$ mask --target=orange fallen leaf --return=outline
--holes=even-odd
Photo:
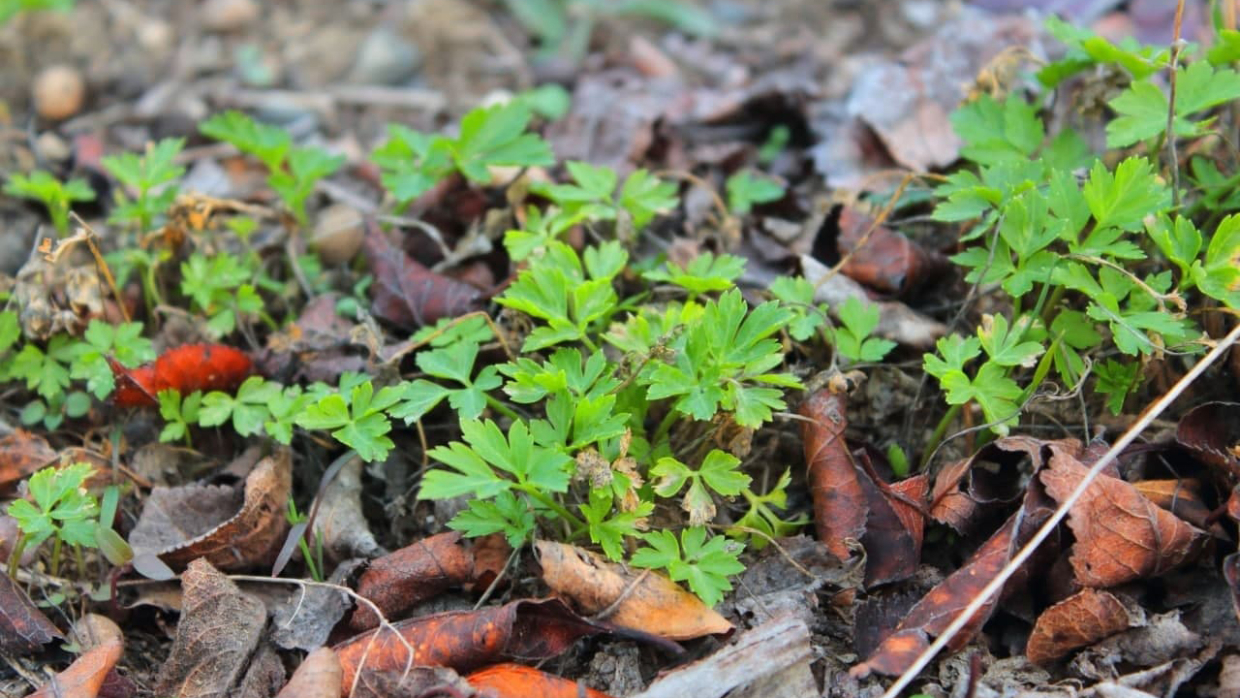
[[[136,555],[154,554],[172,568],[181,568],[200,556],[222,571],[256,567],[270,562],[279,550],[288,528],[285,510],[291,489],[292,475],[291,452],[285,447],[259,462],[246,478],[243,493],[232,487],[192,485],[172,488],[157,487],[151,492],[138,523],[131,533],[129,541]]]
[[[7,492],[11,486],[39,469],[50,464],[56,460],[57,454],[44,438],[18,428],[12,433],[0,438],[0,493]]]
[[[461,544],[461,533],[449,532],[431,536],[371,562],[358,581],[357,592],[375,603],[384,617],[391,619],[449,588],[463,584],[473,578],[473,556]],[[359,632],[376,627],[380,620],[369,607],[360,604],[350,620],[350,628]]]
[[[338,698],[341,692],[342,670],[340,660],[333,649],[325,647],[321,647],[309,653],[296,670],[286,685],[281,689],[275,698]]]
[[[35,692],[30,694],[27,698],[95,698],[109,673],[122,655],[123,644],[119,641],[114,640],[97,646],[81,655],[68,667]]]
[[[947,260],[941,254],[925,249],[904,235],[883,225],[874,226],[874,218],[846,206],[840,213],[838,224],[840,231],[837,241],[838,252],[842,256],[852,253],[841,269],[842,273],[862,284],[881,292],[898,295],[916,288],[930,278],[941,273],[948,267]],[[871,231],[863,247],[857,248],[867,231]]]
[[[1122,603],[1109,592],[1087,588],[1045,610],[1038,618],[1027,642],[1026,653],[1029,660],[1036,664],[1045,664],[1061,657],[1076,649],[1087,646],[1128,628],[1129,624],[1129,615]]]
[[[116,388],[111,400],[118,407],[158,407],[158,392],[173,388],[184,395],[197,391],[221,390],[232,391],[253,372],[253,363],[244,352],[229,346],[214,344],[191,344],[167,350],[153,362],[131,369],[127,368],[110,358],[108,360],[116,382]]]
[[[393,625],[400,638],[384,627],[356,636],[336,646],[344,672],[343,690],[347,692],[353,684],[355,675],[363,667],[377,671],[402,670],[409,666],[445,666],[462,672],[507,659],[542,659],[558,656],[579,638],[608,633],[607,629],[578,616],[558,599],[518,600],[505,605],[470,611],[449,612],[405,620]],[[414,650],[411,658],[406,643]]]
[[[516,664],[500,664],[471,674],[465,678],[472,687],[478,691],[480,698],[528,698],[536,695],[542,698],[610,698],[609,694],[586,687],[577,682],[546,673],[534,668]]]
[[[681,640],[731,632],[733,625],[698,598],[664,576],[648,571],[627,570],[594,553],[570,545],[547,541],[537,541],[534,546],[543,571],[542,578],[554,592],[572,600],[583,614],[591,615],[616,606],[605,620],[618,626],[635,629],[668,639]]]
[[[1132,483],[1136,490],[1159,507],[1204,530],[1210,526],[1209,520],[1212,512],[1202,499],[1200,482],[1190,478],[1178,478],[1179,479],[1144,480]]]
[[[1106,475],[1098,475],[1069,512],[1068,524],[1075,537],[1070,561],[1077,579],[1084,586],[1107,587],[1142,578],[1160,575],[1185,562],[1198,548],[1204,537],[1203,532],[1157,506],[1126,481]],[[1053,449],[1049,467],[1041,471],[1040,477],[1049,495],[1057,501],[1064,501],[1089,471],[1076,458],[1058,449]]]

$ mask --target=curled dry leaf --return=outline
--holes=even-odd
[[[184,395],[197,391],[221,390],[232,392],[252,373],[253,366],[249,357],[239,349],[217,344],[191,344],[167,350],[153,362],[133,369],[126,368],[113,359],[107,358],[117,384],[111,400],[117,407],[158,407],[158,392],[173,388]]]
[[[1036,664],[1045,664],[1064,656],[1076,649],[1090,645],[1129,627],[1129,615],[1122,603],[1109,592],[1087,588],[1045,610],[1038,618],[1027,642],[1026,653],[1029,660]]]
[[[1142,578],[1160,575],[1186,561],[1198,548],[1205,535],[1202,531],[1160,508],[1144,496],[1131,484],[1107,475],[1098,475],[1069,512],[1068,523],[1075,537],[1070,560],[1077,580],[1084,586],[1107,587]],[[1039,474],[1049,495],[1057,501],[1065,500],[1089,471],[1075,457],[1053,448],[1049,466]]]
[[[38,690],[30,694],[27,698],[96,698],[107,677],[122,655],[123,643],[119,640],[113,640],[95,647],[79,656],[72,664],[53,678]]]
[[[534,668],[516,664],[501,664],[469,674],[466,680],[478,692],[479,698],[527,698],[533,696],[539,696],[543,698],[610,698],[608,694],[589,688],[577,682],[546,673]]]
[[[450,612],[410,619],[393,625],[405,642],[383,628],[356,636],[336,646],[344,671],[343,690],[348,691],[358,670],[364,665],[368,670],[404,670],[408,665],[443,666],[462,672],[507,659],[537,660],[557,656],[580,638],[607,633],[607,629],[574,614],[561,600],[519,600],[501,606],[469,611]],[[410,659],[405,643],[412,647],[415,655]]]
[[[859,540],[867,553],[866,586],[872,586],[908,577],[917,569],[922,539],[921,514],[909,502],[919,504],[925,499],[926,487],[924,479],[918,478],[901,486],[907,494],[876,480],[871,471],[863,467],[854,459],[844,438],[846,427],[846,396],[827,387],[811,395],[801,406],[800,413],[811,421],[801,422],[816,529],[819,538],[838,559],[845,560],[851,554],[847,540]]]
[[[190,563],[181,578],[183,591],[182,612],[169,658],[162,667],[154,691],[159,695],[194,696],[228,696],[242,684],[252,655],[256,652],[266,623],[267,612],[261,601],[239,590],[235,584],[203,558]]]
[[[56,627],[33,603],[22,588],[7,574],[0,573],[0,651],[13,654],[22,654],[36,652],[45,644],[64,637]]]
[[[1232,476],[1240,475],[1240,403],[1222,402],[1211,402],[1195,408],[1182,417],[1177,427],[1176,441],[1195,455],[1200,460]]]
[[[12,486],[37,470],[55,461],[57,455],[44,438],[21,429],[17,430],[0,438],[0,493],[9,492]]]
[[[323,492],[313,524],[316,534],[326,550],[334,559],[341,560],[356,557],[370,558],[386,553],[374,537],[361,510],[361,477],[362,460],[355,456],[347,462]]]
[[[919,287],[929,279],[942,273],[948,266],[948,260],[941,254],[924,248],[904,235],[883,225],[874,226],[874,218],[846,206],[840,213],[837,246],[840,256],[851,255],[840,271],[859,283],[886,294],[901,295]],[[858,246],[873,226],[872,230],[862,246]]]
[[[279,692],[275,698],[338,698],[341,692],[342,670],[340,660],[333,649],[325,647],[321,647],[309,653],[296,670],[286,685]]]
[[[391,620],[420,603],[434,597],[446,589],[466,583],[474,576],[473,556],[462,544],[462,535],[458,532],[447,532],[426,538],[371,562],[358,581],[357,592],[375,603],[385,618]],[[369,607],[359,604],[350,620],[349,627],[358,632],[377,627],[380,620]]]
[[[233,487],[193,485],[171,488],[154,487],[129,541],[136,555],[153,554],[171,567],[182,568],[192,560],[202,557],[220,569],[231,570],[255,567],[270,562],[282,543],[288,526],[285,509],[291,488],[291,451],[282,449],[262,459],[246,478],[243,490]]]
[[[815,286],[814,302],[826,303],[832,308],[837,308],[851,297],[878,306],[880,313],[879,323],[874,331],[874,335],[919,349],[928,350],[933,348],[936,340],[946,334],[947,326],[897,301],[874,301],[860,284],[841,274],[831,274],[829,268],[810,255],[802,255],[800,259],[804,278]]]
[[[371,311],[375,316],[402,327],[418,327],[433,324],[442,318],[459,316],[479,309],[483,295],[478,289],[468,284],[432,271],[412,258],[389,241],[373,219],[367,219],[363,250],[374,277]]]
[[[1015,503],[1021,498],[1020,472],[1035,472],[1042,467],[1042,449],[1048,442],[1024,436],[1011,436],[999,439],[983,447],[971,457],[949,464],[936,475],[930,501],[930,514],[935,520],[948,525],[962,534],[972,533],[985,523],[984,510]],[[1027,458],[1031,463],[1022,469],[1022,464]]]
[[[582,613],[590,615],[612,609],[604,620],[615,625],[638,630],[672,640],[685,640],[707,635],[730,633],[734,627],[724,617],[666,577],[650,571],[628,570],[593,553],[574,546],[550,541],[536,541],[535,547],[542,570],[542,578],[555,593],[571,599]]]
[[[1198,480],[1189,478],[1178,479],[1144,480],[1132,483],[1136,490],[1159,507],[1204,530],[1215,528],[1209,520],[1212,512],[1202,499],[1201,492],[1201,484]],[[1218,529],[1220,537],[1227,537]]]

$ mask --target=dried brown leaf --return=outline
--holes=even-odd
[[[33,603],[22,588],[7,574],[0,573],[0,650],[6,653],[21,654],[36,652],[45,644],[64,637],[56,627]]]
[[[281,689],[275,698],[338,698],[341,692],[342,670],[338,656],[332,648],[322,647],[309,653],[295,671],[287,684]]]
[[[1224,402],[1211,402],[1195,408],[1182,417],[1177,427],[1176,440],[1202,461],[1234,477],[1240,474],[1240,403]]]
[[[846,206],[840,213],[837,246],[840,257],[850,255],[840,271],[863,285],[886,294],[901,295],[919,287],[928,280],[942,273],[948,266],[948,260],[939,253],[924,248],[904,235],[883,225],[874,226],[874,218]],[[872,227],[862,246],[858,247]]]
[[[44,438],[18,428],[12,433],[0,438],[0,493],[7,493],[13,485],[39,469],[56,461],[57,454]]]
[[[98,646],[82,654],[68,667],[35,692],[31,693],[27,698],[96,698],[108,675],[122,655],[124,643],[114,640]]]
[[[357,592],[375,603],[384,617],[393,620],[399,618],[402,613],[452,587],[464,584],[474,576],[473,557],[461,544],[462,538],[460,532],[447,532],[426,538],[371,562],[358,581]],[[379,619],[369,607],[360,604],[350,619],[350,628],[357,632],[371,629],[379,625]]]
[[[430,270],[390,243],[373,219],[367,219],[367,229],[363,244],[363,250],[375,280],[371,287],[372,297],[371,313],[396,325],[409,328],[431,325],[443,318],[456,317],[479,309],[483,295],[477,288]]]
[[[1122,603],[1110,593],[1093,589],[1084,589],[1071,597],[1050,607],[1039,616],[1027,642],[1026,653],[1029,660],[1036,664],[1046,664],[1065,655],[1072,651],[1092,644],[1129,627],[1129,615]]]

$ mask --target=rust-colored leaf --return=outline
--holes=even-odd
[[[34,472],[56,460],[57,455],[44,438],[18,428],[12,433],[0,438],[0,493],[9,492],[13,485]]]
[[[672,640],[685,640],[712,634],[728,633],[734,628],[725,618],[706,605],[696,596],[686,591],[666,577],[650,571],[628,570],[593,553],[574,546],[548,541],[536,541],[535,546],[544,580],[553,591],[572,600],[583,614],[591,615],[616,606],[606,619],[609,623],[638,630]]]
[[[385,617],[391,620],[420,603],[437,595],[446,589],[463,584],[473,577],[473,556],[461,544],[461,533],[449,532],[429,537],[371,562],[358,581],[357,592],[375,603]],[[359,605],[350,620],[350,627],[358,632],[376,627],[380,620],[368,606]]]
[[[181,616],[168,660],[164,663],[156,683],[155,693],[159,695],[194,696],[229,696],[242,682],[251,657],[258,646],[266,623],[267,613],[262,601],[240,591],[234,583],[203,558],[190,563],[181,578],[183,592]]]
[[[6,653],[21,654],[36,652],[44,645],[63,636],[56,627],[33,603],[22,588],[6,574],[0,572],[0,650]]]
[[[1211,402],[1195,408],[1182,417],[1177,427],[1176,440],[1202,461],[1233,476],[1240,475],[1240,403],[1224,402]]]
[[[1160,508],[1144,496],[1131,484],[1107,475],[1098,475],[1069,512],[1068,523],[1075,537],[1070,561],[1077,579],[1084,586],[1107,587],[1133,580],[1162,574],[1184,562],[1196,550],[1204,535],[1202,531]],[[1055,450],[1046,469],[1039,473],[1049,495],[1057,501],[1065,500],[1089,470],[1063,451]]]
[[[338,698],[341,692],[342,670],[340,660],[333,649],[325,647],[321,647],[309,653],[296,670],[286,685],[279,692],[275,698]]]
[[[939,253],[927,250],[904,235],[883,225],[874,226],[874,218],[846,206],[840,213],[837,246],[840,256],[852,254],[841,269],[842,273],[864,285],[884,293],[899,295],[917,288],[927,280],[943,272],[948,267],[946,258]],[[872,226],[872,231],[862,247],[857,247]]]
[[[1027,642],[1026,654],[1031,663],[1044,664],[1064,656],[1076,649],[1090,645],[1127,628],[1129,624],[1129,615],[1122,603],[1109,592],[1087,588],[1045,610],[1038,618]]]
[[[610,698],[609,694],[587,687],[575,681],[571,681],[533,668],[517,664],[501,664],[469,674],[466,679],[472,687],[478,691],[480,698],[528,698],[534,696],[545,698]]]
[[[158,392],[168,389],[174,389],[185,395],[195,391],[223,390],[232,391],[251,374],[253,367],[251,360],[244,352],[228,346],[215,344],[191,344],[167,350],[153,362],[133,369],[126,368],[111,358],[108,359],[116,382],[116,389],[112,396],[113,404],[119,407],[158,407]]]
[[[936,476],[931,496],[930,514],[935,520],[948,525],[962,534],[971,534],[990,519],[986,513],[1016,502],[1021,498],[1022,491],[1019,485],[1021,472],[1036,472],[1042,465],[1041,449],[1048,442],[1024,436],[1009,436],[988,444],[972,456],[948,465]]]
[[[397,325],[408,328],[430,325],[443,318],[459,316],[479,309],[484,294],[473,286],[432,271],[409,256],[390,242],[373,219],[367,219],[363,250],[374,277],[371,311],[374,315]]]
[[[68,667],[35,692],[31,693],[27,698],[96,698],[106,678],[121,656],[123,649],[122,642],[115,640],[97,646],[81,655]]]
[[[129,538],[135,554],[154,554],[172,568],[182,568],[192,560],[202,557],[220,569],[233,570],[269,564],[281,545],[288,526],[285,511],[291,488],[291,451],[282,448],[273,455],[263,458],[248,475],[243,488],[195,485],[171,488],[157,487],[153,489],[140,518]]]
[[[474,611],[449,612],[411,619],[394,624],[401,637],[413,648],[412,665],[445,666],[464,673],[498,661],[517,659],[528,660],[546,659],[560,654],[579,638],[608,632],[605,628],[576,615],[559,599],[519,600],[501,606],[484,608]],[[402,670],[411,662],[405,643],[383,628],[354,637],[336,646],[344,671],[344,690],[348,690],[360,666],[376,670]]]
[[[1204,530],[1210,526],[1209,518],[1212,512],[1202,499],[1200,482],[1190,478],[1146,480],[1133,483],[1134,488],[1145,497],[1161,508]]]
[[[845,395],[828,387],[811,395],[801,406],[799,413],[813,421],[801,423],[817,534],[831,553],[843,561],[851,555],[847,540],[859,540],[867,553],[866,585],[871,586],[905,578],[914,572],[920,557],[920,520],[917,530],[911,530],[904,522],[916,518],[899,509],[909,507],[884,484],[880,485],[869,471],[856,462],[844,438],[847,425]],[[920,497],[924,497],[924,483],[910,485],[923,488]]]

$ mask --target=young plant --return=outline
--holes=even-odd
[[[880,312],[876,305],[866,303],[854,297],[850,297],[839,307],[840,326],[835,328],[832,332],[836,351],[850,363],[867,362],[865,363],[879,362],[896,346],[895,342],[870,336],[879,324]]]
[[[385,387],[376,392],[370,380],[364,380],[360,382],[342,377],[341,386],[338,392],[327,393],[305,407],[304,411],[294,418],[294,422],[303,429],[320,430],[329,430],[335,439],[355,450],[362,459],[368,462],[384,460],[395,444],[386,436],[393,428],[385,411],[394,406],[402,398],[402,391],[395,387]]]
[[[190,426],[198,423],[203,396],[200,391],[195,391],[184,397],[176,389],[169,389],[158,392],[159,412],[166,423],[159,436],[160,443],[165,443],[182,439],[187,446],[192,446],[192,439],[190,431]]]
[[[146,145],[146,153],[141,157],[129,152],[102,158],[103,167],[129,190],[128,194],[119,187],[116,191],[117,206],[109,217],[109,222],[118,224],[128,222],[136,223],[140,232],[149,231],[171,206],[179,191],[173,183],[185,173],[185,167],[175,164],[175,159],[184,146],[184,138],[169,139]]]
[[[782,199],[785,193],[785,188],[777,179],[748,169],[744,169],[736,172],[727,179],[725,186],[730,211],[737,216],[749,213],[755,204],[768,203]]]
[[[98,522],[98,507],[96,499],[85,490],[83,485],[93,472],[93,467],[86,463],[77,463],[63,468],[47,467],[31,475],[28,481],[28,490],[33,503],[26,499],[19,499],[8,506],[7,513],[17,521],[20,534],[10,556],[8,569],[10,577],[15,576],[18,562],[26,548],[40,545],[49,538],[55,537],[50,571],[53,577],[58,574],[62,548],[66,544],[78,547],[96,547],[95,527]]]
[[[189,297],[193,306],[208,317],[206,327],[210,335],[217,339],[231,333],[236,328],[238,316],[258,314],[263,311],[263,302],[253,283],[254,271],[236,257],[225,254],[219,254],[209,257],[195,251],[181,266],[182,281],[180,285],[182,293]]]
[[[678,205],[677,188],[674,183],[662,181],[644,169],[639,169],[630,174],[617,193],[618,175],[611,168],[570,160],[566,166],[574,181],[572,184],[550,184],[538,182],[531,183],[531,191],[546,197],[555,203],[569,222],[616,220],[621,212],[627,213],[636,229],[644,228],[657,214],[666,212]]]
[[[3,193],[11,196],[39,201],[43,203],[59,235],[67,235],[69,227],[68,220],[71,207],[74,202],[94,201],[96,194],[85,180],[75,178],[63,183],[44,170],[36,170],[27,175],[13,174],[4,186]]]
[[[745,545],[722,536],[709,537],[706,528],[698,526],[682,529],[679,541],[673,532],[665,530],[647,533],[643,537],[647,545],[633,554],[632,565],[639,567],[666,570],[671,580],[684,582],[710,607],[722,600],[724,593],[732,589],[729,578],[745,570],[738,558]]]
[[[474,378],[470,378],[480,345],[472,341],[461,341],[449,348],[420,352],[416,358],[417,366],[427,375],[457,384],[460,388],[450,388],[423,378],[405,384],[401,403],[390,410],[391,417],[403,419],[407,424],[419,420],[446,397],[450,406],[464,419],[474,419],[480,416],[489,403],[515,416],[486,393],[502,385],[502,380],[495,365],[486,366]]]
[[[260,376],[251,376],[240,385],[234,395],[220,391],[212,391],[204,395],[198,417],[198,425],[208,427],[219,426],[231,420],[232,428],[241,436],[250,436],[262,432],[272,416],[270,407],[282,396],[283,386],[277,383],[267,381]]]

